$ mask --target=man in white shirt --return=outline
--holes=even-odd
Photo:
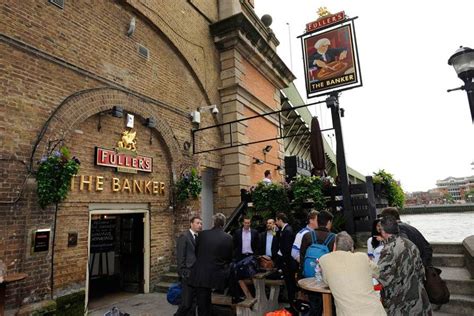
[[[267,185],[272,183],[272,177],[271,172],[270,170],[266,170],[264,173],[264,177],[262,181],[263,183]]]
[[[301,242],[304,235],[309,232],[317,228],[318,228],[317,217],[319,213],[319,212],[315,210],[311,210],[308,214],[307,219],[307,226],[303,228],[297,233],[292,247],[291,254],[291,255],[298,263],[299,264],[301,259],[300,258],[300,252]]]
[[[259,234],[259,240],[260,245],[259,250],[259,254],[269,256],[267,257],[273,258],[276,254],[278,250],[278,242],[276,239],[275,220],[270,218],[266,222],[266,231]]]
[[[337,234],[333,249],[333,252],[322,256],[319,261],[322,272],[324,282],[328,284],[335,300],[336,310],[338,316],[360,315],[369,316],[384,316],[386,313],[378,296],[374,290],[372,281],[372,277],[378,276],[379,270],[376,264],[369,259],[365,253],[359,252],[353,253],[354,244],[350,235],[345,232]]]
[[[247,216],[243,216],[242,221],[242,228],[237,229],[233,235],[234,251],[234,257],[237,262],[250,255],[256,255],[258,251],[258,234],[257,230],[251,228],[251,219]]]

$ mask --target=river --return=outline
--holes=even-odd
[[[425,237],[430,242],[462,242],[463,239],[470,235],[474,235],[474,212],[466,212],[464,213],[437,213],[425,214],[401,215],[401,220],[417,228]]]

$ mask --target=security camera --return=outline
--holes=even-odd
[[[218,106],[214,106],[211,111],[213,115],[217,115],[219,112],[218,108],[216,107]]]

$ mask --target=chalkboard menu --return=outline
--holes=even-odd
[[[115,231],[116,219],[102,219],[98,220],[91,220],[91,253],[97,253],[113,251],[115,248],[114,244],[115,238]]]

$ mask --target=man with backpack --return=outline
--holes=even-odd
[[[333,215],[329,212],[324,210],[319,213],[317,218],[318,228],[304,235],[302,239],[300,251],[300,270],[303,277],[310,277],[314,276],[315,266],[317,260],[322,256],[332,251],[334,246],[335,234],[330,232],[332,227]],[[321,293],[308,292],[307,294],[310,302],[310,316],[322,315],[322,297]]]
[[[317,217],[319,213],[319,212],[315,210],[312,210],[308,213],[307,218],[307,224],[308,225],[303,228],[296,234],[295,239],[293,243],[291,254],[294,259],[299,263],[297,264],[301,264],[300,253],[301,241],[305,234],[311,231],[312,231],[318,227],[317,221]]]

